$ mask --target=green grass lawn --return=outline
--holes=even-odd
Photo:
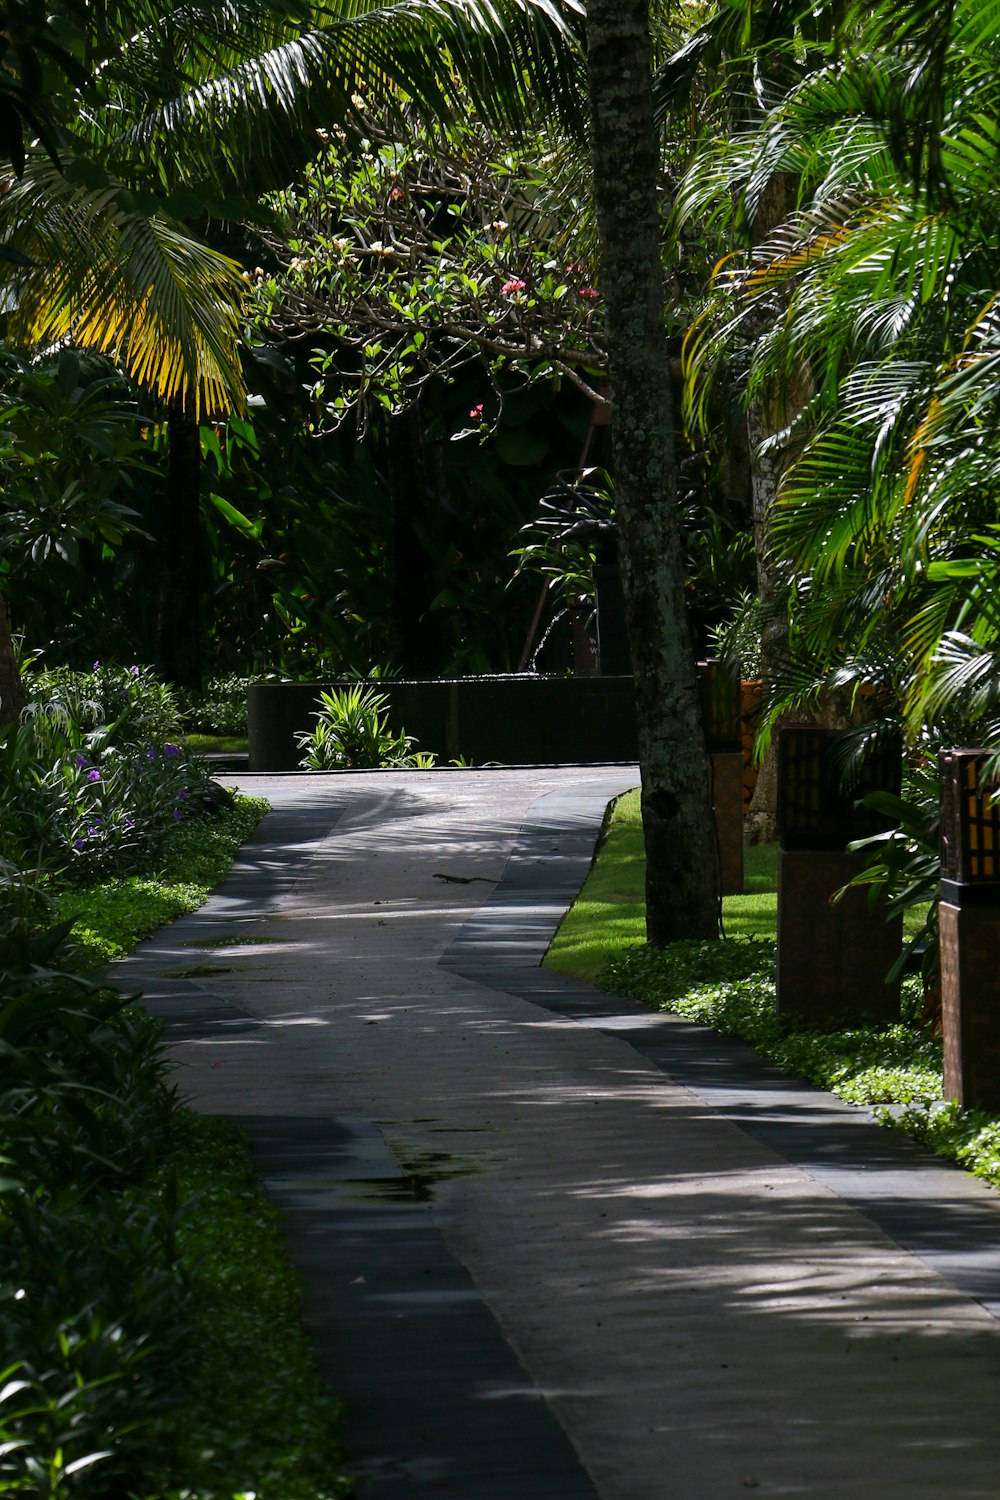
[[[645,944],[643,895],[644,861],[637,789],[618,799],[611,809],[593,865],[579,897],[559,928],[545,961],[552,968],[619,994],[629,994],[656,1009],[671,1011],[747,1041],[789,1071],[856,1104],[868,1107],[885,1125],[902,1130],[996,1187],[1000,1187],[1000,1118],[942,1101],[941,1039],[920,1026],[920,981],[916,978],[904,982],[903,1020],[890,1026],[851,1025],[838,1030],[823,1030],[776,1011],[773,970],[777,907],[777,845],[745,847],[745,893],[723,899],[723,942],[680,942],[658,949]],[[905,912],[904,935],[920,930],[926,907]]]
[[[597,984],[609,960],[634,944],[645,942],[644,887],[645,859],[643,848],[638,788],[616,800],[597,857],[579,897],[561,925],[545,961],[554,969]],[[775,939],[777,845],[746,847],[745,852],[745,893],[723,899],[723,924],[726,935]]]
[[[200,754],[225,753],[246,753],[248,749],[248,740],[246,736],[230,735],[212,735],[196,733],[190,733],[185,736],[186,744],[192,752]]]
[[[638,787],[618,798],[611,807],[595,860],[578,899],[562,921],[544,962],[555,970],[597,984],[610,961],[632,946],[645,941],[644,882],[645,866]],[[744,846],[744,893],[722,898],[722,924],[724,936],[776,941],[778,844]],[[904,935],[917,933],[925,920],[925,905],[905,912]]]

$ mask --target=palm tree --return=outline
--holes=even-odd
[[[863,684],[879,683],[894,696],[913,744],[932,733],[997,734],[987,721],[996,706],[998,627],[994,606],[999,322],[995,311],[1000,273],[991,224],[997,208],[996,100],[1000,26],[990,10],[959,0],[953,8],[857,11],[822,66],[807,70],[776,96],[759,127],[726,144],[690,183],[691,205],[703,201],[710,176],[737,189],[737,201],[752,202],[777,173],[793,175],[800,202],[743,264],[719,276],[717,309],[692,339],[692,368],[697,382],[723,356],[742,349],[749,394],[807,368],[815,393],[795,427],[799,453],[783,482],[773,517],[773,543],[790,585],[791,653],[784,670],[783,705],[813,704],[834,683],[855,696]],[[782,311],[762,329],[755,308],[769,305]]]

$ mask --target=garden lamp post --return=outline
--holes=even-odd
[[[941,877],[939,915],[945,1096],[956,1100],[964,1107],[1000,1111],[1000,816],[999,786],[982,784],[985,751],[965,749],[941,752],[939,759],[941,794]]]
[[[739,894],[744,891],[744,791],[744,765],[740,689],[738,680],[716,660],[703,660],[696,663],[706,743],[709,752],[712,782],[712,799],[721,896]]]
[[[887,982],[886,976],[901,955],[902,916],[887,920],[882,901],[870,902],[868,891],[858,886],[837,894],[866,867],[866,854],[849,849],[849,844],[881,829],[881,821],[860,803],[865,794],[875,790],[898,791],[902,769],[898,744],[885,744],[867,756],[852,785],[845,788],[837,767],[837,752],[846,732],[804,724],[784,726],[778,737],[778,816],[780,844],[778,873],[777,1010],[793,1012],[821,1025],[842,1016],[866,1015],[881,1021],[899,1020],[899,981]]]

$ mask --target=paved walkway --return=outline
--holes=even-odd
[[[970,1500],[1000,1496],[1000,1197],[819,1091],[805,1088],[704,1029],[548,975],[537,960],[585,873],[607,799],[635,781],[634,768],[543,769],[242,778],[275,806],[228,880],[201,911],[166,928],[120,967],[120,979],[167,1019],[180,1087],[201,1110],[238,1117],[248,1128],[265,1182],[284,1212],[322,1370],[349,1408],[346,1431],[363,1500],[718,1500],[738,1495]]]

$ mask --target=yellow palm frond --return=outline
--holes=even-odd
[[[45,166],[37,168],[0,198],[0,231],[8,249],[26,258],[27,264],[14,271],[8,283],[8,331],[11,338],[32,348],[66,341],[103,352],[140,385],[157,396],[194,410],[198,416],[242,408],[244,395],[237,348],[244,284],[239,265],[165,220],[122,207],[122,195],[114,184],[94,191],[69,182]]]

